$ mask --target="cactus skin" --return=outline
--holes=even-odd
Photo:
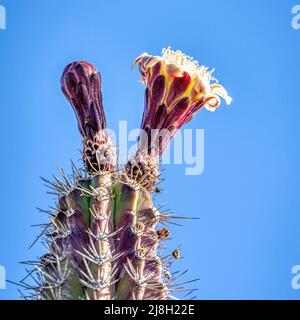
[[[61,78],[62,91],[73,107],[83,141],[82,154],[85,169],[77,169],[73,164],[71,176],[67,176],[61,171],[62,178],[55,177],[53,182],[44,179],[58,199],[55,213],[50,213],[51,225],[44,234],[49,245],[49,252],[34,264],[38,285],[34,287],[31,295],[25,298],[45,300],[161,300],[174,298],[173,292],[184,292],[182,285],[176,287],[175,281],[170,272],[170,267],[173,261],[179,258],[178,250],[162,258],[159,253],[163,243],[171,234],[167,227],[160,228],[161,224],[165,225],[169,220],[176,217],[159,211],[153,204],[152,194],[159,180],[159,157],[177,129],[189,120],[197,110],[208,104],[210,108],[216,108],[219,104],[218,95],[226,98],[226,90],[215,92],[207,90],[210,78],[200,70],[198,78],[186,72],[182,74],[174,73],[174,57],[170,60],[144,54],[135,61],[139,66],[146,89],[146,103],[141,126],[145,133],[140,135],[138,150],[132,159],[121,169],[117,170],[116,152],[106,131],[106,121],[102,103],[101,78],[96,68],[88,62],[80,61],[73,62],[66,67]],[[208,84],[200,86],[200,95],[189,87],[193,77],[194,82],[207,80],[206,75],[208,79]],[[150,135],[152,129],[167,130],[162,143],[156,134]],[[180,62],[176,69],[181,67]],[[172,82],[171,86],[165,85]],[[167,90],[171,91],[166,95]]]

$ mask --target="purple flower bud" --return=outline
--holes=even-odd
[[[101,77],[95,66],[87,62],[81,61],[77,61],[68,65],[65,69],[61,77],[61,85],[63,93],[70,102],[76,115],[78,122],[78,127],[81,134],[84,138],[93,139],[98,132],[106,128],[106,121],[102,103],[101,82]]]

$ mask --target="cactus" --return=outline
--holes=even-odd
[[[213,111],[220,105],[220,96],[229,104],[231,100],[224,88],[216,83],[211,84],[212,72],[181,52],[163,49],[162,56],[152,56],[144,53],[135,60],[142,75],[142,82],[146,85],[145,104],[137,152],[122,168],[117,165],[116,151],[107,132],[105,116],[102,101],[100,74],[94,66],[87,62],[76,61],[66,67],[61,78],[62,91],[70,103],[75,113],[82,138],[82,156],[84,167],[79,169],[72,163],[72,174],[68,176],[61,170],[61,178],[55,177],[53,181],[44,180],[58,199],[55,211],[50,213],[51,222],[43,233],[50,250],[34,264],[36,284],[30,296],[31,299],[62,300],[76,299],[99,300],[162,300],[173,298],[176,290],[183,291],[182,285],[176,288],[175,281],[178,277],[172,277],[170,270],[171,261],[180,257],[179,248],[163,258],[160,253],[164,240],[170,236],[170,231],[164,226],[168,219],[176,218],[154,206],[152,196],[160,179],[159,160],[161,155],[176,131],[192,118],[197,111],[203,108]]]

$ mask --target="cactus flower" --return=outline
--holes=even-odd
[[[141,185],[148,190],[152,190],[157,182],[159,176],[158,163],[159,158],[178,129],[191,120],[197,111],[203,108],[214,112],[221,104],[222,97],[229,106],[232,100],[225,89],[213,79],[212,72],[207,67],[199,65],[197,61],[179,51],[174,51],[169,48],[162,50],[162,56],[154,56],[144,53],[137,58],[133,63],[138,65],[142,78],[142,82],[146,85],[145,98],[145,106],[142,119],[138,150],[134,156],[127,164],[125,168],[125,180],[133,185]]]
[[[89,171],[113,171],[116,165],[115,160],[115,153],[109,137],[105,132],[106,126],[106,120],[103,108],[101,86],[101,77],[95,66],[87,62],[81,61],[77,61],[67,65],[61,77],[61,86],[64,94],[71,104],[76,115],[79,131],[84,139],[83,148],[83,155],[84,161]]]
[[[225,89],[217,83],[211,83],[217,80],[212,77],[213,70],[209,71],[207,67],[199,65],[197,61],[179,51],[174,51],[169,48],[162,50],[162,56],[154,56],[144,53],[137,58],[134,63],[138,65],[142,78],[142,82],[146,85],[145,102],[145,107],[141,126],[145,139],[141,139],[141,145],[140,149],[151,146],[151,153],[160,156],[175,133],[180,128],[186,123],[190,121],[198,110],[205,108],[210,111],[215,111],[221,104],[221,98],[223,98],[229,106],[232,100]],[[158,139],[162,139],[160,143]]]

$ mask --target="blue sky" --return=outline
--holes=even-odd
[[[143,87],[139,82],[138,71],[129,69],[133,59],[145,51],[158,55],[162,48],[167,46],[184,51],[206,65],[216,68],[216,76],[234,98],[232,106],[218,109],[214,114],[202,110],[186,128],[205,128],[205,169],[201,176],[186,176],[183,165],[165,165],[163,191],[159,199],[177,214],[200,217],[195,221],[186,221],[183,228],[174,228],[172,245],[182,244],[183,258],[176,269],[189,269],[189,278],[199,278],[197,299],[300,299],[300,292],[291,288],[291,268],[300,263],[300,240],[299,187],[300,161],[299,144],[300,32],[291,27],[293,1],[242,1],[238,0],[182,1],[117,1],[77,0],[67,1],[1,0],[7,11],[7,30],[0,30],[0,55],[1,155],[0,265],[5,266],[8,280],[18,281],[25,275],[24,266],[17,262],[34,258],[46,251],[40,244],[28,249],[38,231],[30,226],[47,220],[35,211],[36,206],[45,208],[53,203],[38,177],[50,177],[60,167],[69,170],[70,159],[79,160],[80,138],[72,110],[60,91],[59,79],[64,66],[73,60],[82,59],[94,63],[102,73],[105,109],[110,129],[118,130],[118,120],[127,120],[130,128],[139,127],[143,105]],[[0,299],[18,298],[17,288],[9,284],[6,290],[0,290]]]

